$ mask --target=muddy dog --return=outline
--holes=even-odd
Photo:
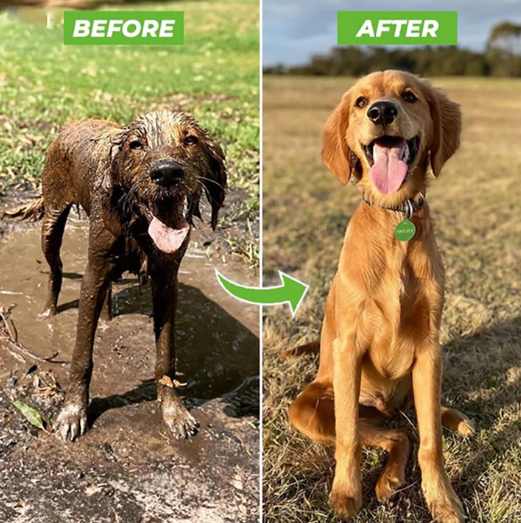
[[[42,247],[50,269],[48,296],[42,316],[55,315],[62,282],[61,242],[69,211],[73,205],[81,205],[90,218],[87,266],[82,280],[77,331],[66,401],[55,423],[56,432],[63,439],[73,440],[86,432],[90,381],[93,368],[93,348],[95,332],[102,308],[110,315],[111,282],[127,271],[151,277],[154,325],[157,354],[156,371],[157,391],[163,420],[176,438],[184,438],[196,434],[198,425],[181,401],[175,386],[175,319],[178,287],[177,273],[188,244],[194,217],[201,217],[199,207],[200,198],[205,194],[211,205],[211,225],[215,229],[219,210],[224,201],[227,176],[223,151],[190,115],[163,110],[141,116],[126,127],[108,121],[86,120],[66,126],[50,147],[43,174],[43,196],[39,204],[31,209],[34,215],[43,210]]]
[[[405,430],[379,427],[379,422],[413,401],[416,408],[420,436],[419,459],[422,475],[422,488],[433,518],[442,523],[458,523],[464,520],[464,510],[444,470],[442,447],[442,425],[465,435],[473,434],[473,428],[467,417],[455,410],[441,407],[442,348],[438,340],[444,293],[444,268],[435,240],[433,224],[428,204],[425,198],[429,172],[438,177],[443,166],[459,147],[461,116],[458,105],[414,75],[395,71],[373,73],[362,79],[346,92],[326,124],[324,131],[323,161],[345,185],[352,176],[361,192],[361,202],[348,225],[337,271],[328,296],[320,343],[312,343],[292,351],[296,354],[320,350],[320,363],[317,376],[294,401],[289,412],[291,423],[304,434],[318,442],[335,445],[336,466],[330,501],[335,512],[345,521],[354,517],[362,503],[360,468],[361,445],[379,447],[389,452],[389,460],[376,485],[377,497],[385,501],[406,482],[405,473],[411,446]],[[400,241],[397,230],[405,216],[414,224],[416,232]]]

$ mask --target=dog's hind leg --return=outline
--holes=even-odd
[[[386,501],[393,495],[406,483],[405,474],[406,467],[411,453],[411,445],[409,436],[407,431],[402,429],[391,429],[376,427],[366,424],[361,421],[361,437],[363,444],[381,448],[387,451],[389,455],[388,463],[382,472],[377,482],[376,489],[377,498],[381,501]]]
[[[63,235],[71,204],[66,204],[59,207],[51,207],[46,203],[42,227],[42,250],[49,265],[50,271],[46,303],[40,317],[47,317],[55,315],[60,291],[62,283],[62,262],[60,256]]]
[[[405,471],[411,450],[410,440],[407,431],[398,429],[390,429],[377,426],[374,424],[385,417],[375,409],[371,409],[361,406],[359,424],[360,438],[362,445],[381,448],[387,451],[389,455],[388,462],[379,479],[376,486],[377,497],[382,501],[391,497],[405,482]],[[300,394],[290,407],[289,414],[291,423],[301,432],[315,441],[321,443],[333,445],[335,441],[335,423],[333,389],[317,382],[313,382]],[[366,417],[370,411],[373,415]]]
[[[442,421],[442,425],[452,431],[455,432],[464,437],[475,435],[475,429],[471,420],[464,414],[454,409],[442,406],[441,409]]]
[[[328,445],[335,445],[335,420],[334,409],[333,388],[318,382],[313,382],[306,387],[290,406],[289,411],[289,419],[293,426],[303,434],[316,442]]]

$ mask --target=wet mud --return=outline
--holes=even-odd
[[[48,270],[40,248],[40,224],[0,222],[0,307],[12,309],[11,318],[19,343],[42,358],[57,352],[56,363],[41,363],[19,353],[5,340],[0,340],[0,521],[8,523],[157,522],[252,522],[258,520],[259,487],[258,468],[259,449],[258,424],[259,390],[258,310],[228,296],[218,284],[213,270],[217,268],[231,279],[251,285],[256,283],[256,276],[240,263],[222,263],[219,257],[208,258],[204,245],[209,238],[196,231],[181,267],[177,329],[178,382],[183,382],[182,395],[201,425],[201,432],[191,440],[175,441],[161,423],[153,378],[155,359],[150,286],[141,287],[133,275],[113,285],[113,320],[99,325],[96,337],[88,433],[75,443],[63,443],[51,434],[31,426],[12,404],[13,399],[24,401],[52,422],[62,403],[75,336],[79,294],[87,246],[87,221],[71,215],[66,229],[62,251],[64,278],[57,317],[45,320],[37,318],[45,299]],[[2,202],[4,208],[14,203],[10,200]]]

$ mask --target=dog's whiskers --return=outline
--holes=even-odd
[[[219,183],[215,180],[210,179],[202,176],[199,176],[197,181],[202,180],[213,183],[223,190],[225,190],[225,186],[224,188],[223,185]]]
[[[207,187],[198,179],[197,182],[203,189],[207,198],[210,200],[211,200],[211,196],[209,191]]]

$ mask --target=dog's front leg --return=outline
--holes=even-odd
[[[111,259],[107,251],[95,251],[89,244],[89,257],[87,266],[82,280],[77,328],[76,342],[73,354],[70,375],[69,385],[65,404],[60,413],[55,424],[55,430],[58,436],[64,440],[69,439],[73,441],[77,437],[84,434],[87,429],[87,407],[89,399],[89,388],[93,366],[92,355],[96,328],[107,289],[110,284],[109,276],[113,266]]]
[[[177,277],[178,264],[162,264],[158,265],[152,262],[150,270],[153,300],[154,325],[157,355],[155,376],[157,384],[158,398],[160,405],[163,420],[176,439],[187,438],[196,434],[199,425],[184,405],[176,389],[175,317],[176,313],[178,288]]]
[[[438,523],[462,523],[465,519],[463,507],[452,487],[444,468],[442,449],[441,400],[442,350],[438,343],[426,342],[418,351],[415,363],[413,367],[413,382],[414,398],[419,428],[420,444],[418,456],[422,475],[422,487],[426,501],[433,517]]]
[[[336,466],[334,480],[329,500],[331,506],[339,517],[344,520],[350,520],[360,509],[362,502],[361,480],[360,476],[361,444],[359,430],[359,403],[361,376],[362,355],[357,351],[355,335],[351,333],[335,339],[333,345],[334,376],[333,381],[334,394],[336,445],[335,452]]]

